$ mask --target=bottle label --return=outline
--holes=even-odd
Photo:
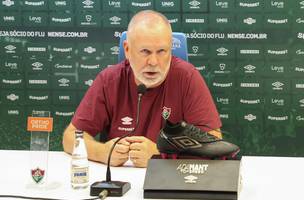
[[[72,167],[71,172],[71,182],[74,184],[81,184],[89,182],[89,180],[88,167]]]

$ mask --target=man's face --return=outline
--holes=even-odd
[[[138,86],[141,83],[145,85],[147,88],[151,88],[156,87],[162,83],[165,79],[170,68],[171,56],[172,33],[168,30],[162,31],[147,31],[144,30],[140,31],[136,31],[136,33],[133,32],[128,41],[125,41],[124,45],[126,57],[127,57],[129,61],[135,77],[135,81]]]

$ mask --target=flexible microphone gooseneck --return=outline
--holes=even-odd
[[[128,136],[134,133],[138,127],[139,118],[140,112],[141,99],[147,89],[145,85],[144,84],[140,84],[137,88],[138,98],[137,107],[136,122],[135,127],[132,131],[128,132],[117,139],[112,146],[109,153],[107,162],[106,181],[96,182],[91,185],[90,191],[90,195],[93,196],[98,196],[103,199],[107,196],[122,196],[131,188],[130,183],[126,182],[116,181],[112,181],[111,178],[110,164],[112,152],[113,152],[114,148],[119,141]]]

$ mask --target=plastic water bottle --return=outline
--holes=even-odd
[[[72,188],[76,189],[80,189],[85,188],[89,185],[89,165],[87,156],[87,152],[85,144],[83,137],[83,131],[77,130],[75,132],[75,140],[74,147],[72,155],[71,164],[71,182]]]

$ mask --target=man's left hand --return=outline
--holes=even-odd
[[[159,154],[159,152],[155,143],[149,139],[143,136],[134,136],[125,138],[129,143],[131,143],[129,147],[129,153],[130,159],[133,163],[135,167],[146,167],[147,165],[148,160],[155,154]]]

